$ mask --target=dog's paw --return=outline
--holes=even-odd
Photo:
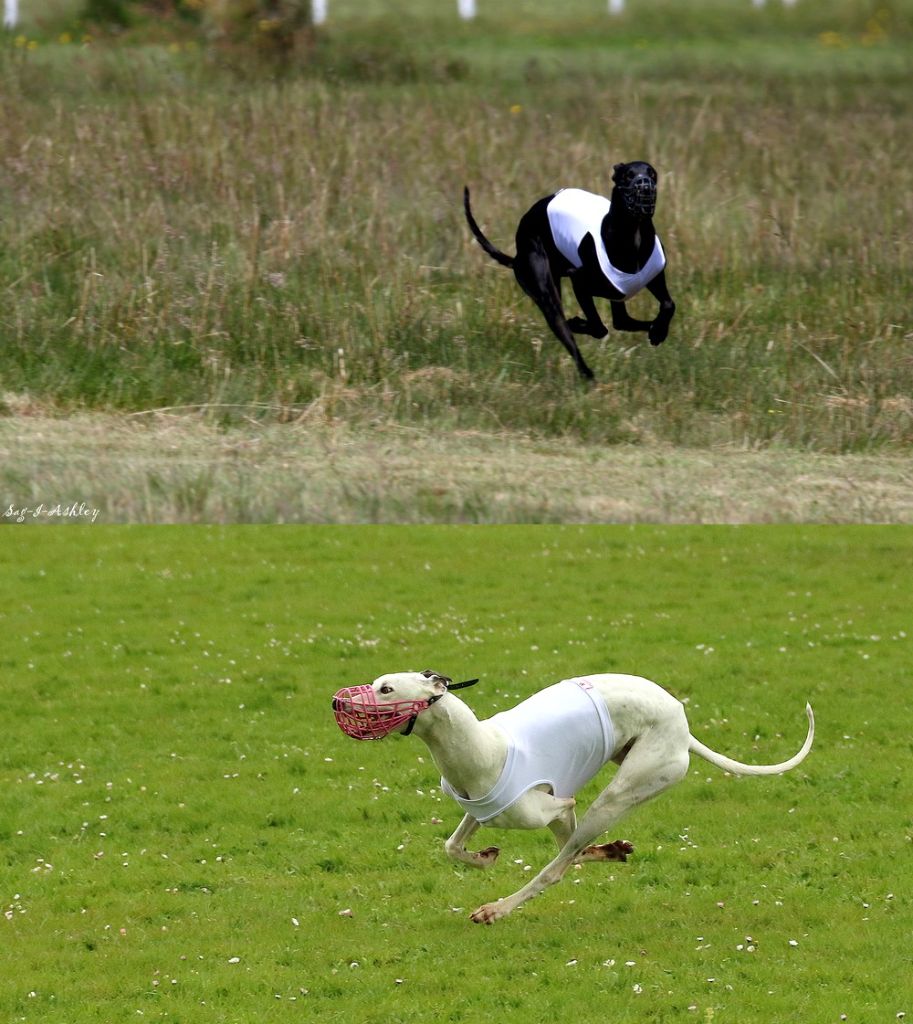
[[[495,863],[500,853],[500,848],[493,846],[475,853],[473,861],[474,866],[482,869],[490,867]]]
[[[618,840],[606,845],[607,859],[625,862],[628,856],[634,852],[634,845],[628,841],[622,840]]]
[[[500,908],[498,903],[490,903],[482,906],[475,911],[470,916],[472,921],[477,924],[484,924],[489,925],[503,916],[503,912]]]
[[[601,339],[607,336],[608,330],[604,325],[600,324],[593,325],[587,320],[581,317],[571,317],[567,322],[569,328],[573,333],[586,335],[597,339]]]
[[[653,321],[648,330],[648,337],[651,345],[657,347],[665,341],[668,335],[668,325],[664,324],[659,324]]]
[[[628,841],[619,840],[611,843],[596,845],[585,848],[579,858],[577,862],[602,861],[618,861],[623,862],[627,860],[627,856],[634,852],[634,846]]]

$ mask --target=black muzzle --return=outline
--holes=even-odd
[[[624,205],[628,213],[637,217],[652,217],[655,211],[657,198],[657,186],[648,176],[644,175],[637,178],[630,184],[619,188]]]

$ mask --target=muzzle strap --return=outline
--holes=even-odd
[[[479,678],[475,678],[457,683],[453,683],[447,684],[447,690],[455,690],[469,687],[479,682]]]
[[[472,686],[479,682],[479,678],[475,678],[457,683],[445,683],[447,692]],[[419,712],[415,712],[410,719],[407,727],[402,733],[403,736],[409,736],[413,729]],[[437,702],[445,694],[440,694],[429,698],[427,703],[426,708]]]

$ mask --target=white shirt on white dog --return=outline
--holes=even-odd
[[[600,270],[609,283],[627,299],[638,293],[663,270],[666,261],[660,239],[656,236],[653,251],[645,266],[634,274],[619,270],[610,261],[601,235],[601,225],[611,206],[608,198],[579,189],[565,188],[556,193],[547,206],[547,213],[554,243],[561,254],[576,268],[583,266],[579,254],[579,246],[588,234],[593,236]]]
[[[488,718],[506,735],[508,742],[507,758],[498,781],[487,795],[478,799],[465,798],[456,792],[446,779],[441,779],[441,790],[460,804],[466,812],[481,823],[494,818],[536,785],[549,785],[555,797],[573,797],[610,759],[614,749],[614,730],[604,701],[586,677],[577,677],[557,683],[533,695],[513,708]]]

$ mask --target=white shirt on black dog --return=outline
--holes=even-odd
[[[611,263],[602,238],[601,225],[611,206],[610,199],[581,189],[565,188],[556,193],[547,206],[547,214],[552,235],[556,248],[576,269],[582,266],[579,247],[588,234],[594,241],[600,271],[606,280],[627,300],[638,293],[663,270],[666,261],[663,248],[657,235],[653,251],[644,268],[632,274],[620,270]]]

